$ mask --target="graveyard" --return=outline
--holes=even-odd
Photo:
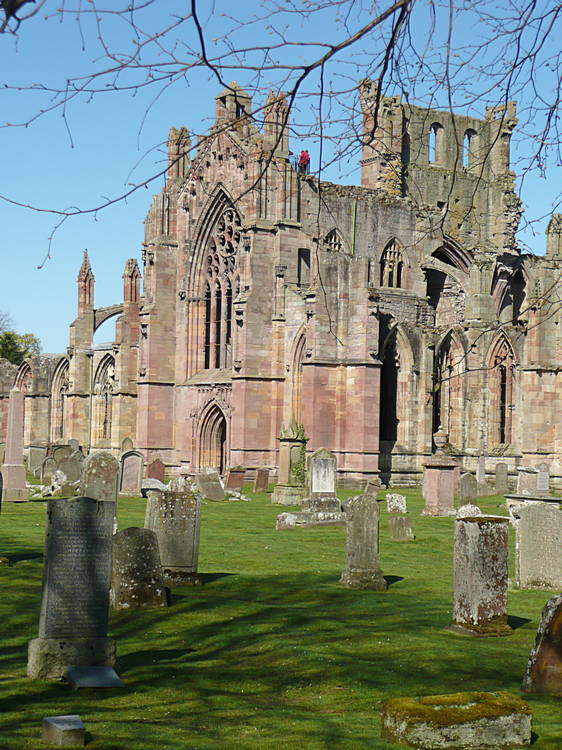
[[[422,515],[424,504],[420,489],[404,489],[414,540],[394,541],[386,502],[380,502],[379,561],[387,590],[348,588],[340,583],[346,560],[346,530],[343,524],[306,526],[276,531],[276,519],[283,508],[271,504],[271,494],[243,486],[245,500],[202,501],[198,569],[201,585],[171,585],[171,606],[152,609],[110,609],[108,635],[117,645],[116,671],[123,682],[122,688],[72,690],[66,682],[26,677],[28,642],[38,635],[47,501],[3,504],[0,520],[0,554],[9,561],[0,566],[2,593],[0,626],[2,634],[0,699],[3,710],[0,750],[48,747],[39,741],[42,717],[78,714],[85,724],[87,748],[104,750],[206,748],[399,748],[381,737],[381,708],[384,701],[445,694],[506,691],[528,703],[532,712],[533,749],[553,750],[562,746],[559,697],[521,692],[521,686],[543,606],[557,591],[523,589],[510,583],[506,602],[510,636],[475,638],[447,630],[453,618],[453,553],[454,517]],[[137,496],[118,496],[117,511],[118,530],[145,526],[147,500]],[[504,496],[492,495],[475,499],[483,514],[508,517]],[[508,538],[509,582],[516,580],[515,533],[511,525],[497,521]],[[341,501],[357,495],[358,490],[337,490]]]

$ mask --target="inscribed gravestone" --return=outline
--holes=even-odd
[[[66,477],[68,483],[76,482],[81,479],[82,469],[82,461],[78,459],[73,455],[59,462],[58,469],[63,472]]]
[[[138,451],[131,451],[122,455],[120,460],[121,464],[121,470],[119,487],[119,491],[123,494],[139,494],[141,486],[143,471],[143,457]]]
[[[537,482],[538,468],[527,466],[522,467],[517,467],[517,473],[518,477],[517,482],[517,494],[527,494],[532,495],[536,493],[537,489]]]
[[[18,388],[14,387],[10,391],[8,407],[7,438],[5,456],[5,461],[1,468],[3,480],[3,500],[20,502],[28,499],[28,491],[26,487],[26,474],[23,459],[24,400],[24,395]]]
[[[412,528],[411,521],[408,516],[396,515],[397,516],[392,516],[388,519],[390,535],[392,541],[412,541],[415,539]]]
[[[145,526],[156,533],[165,581],[172,583],[186,583],[194,585],[201,583],[201,578],[197,575],[201,508],[201,501],[195,493],[189,492],[150,492],[148,497],[145,521]]]
[[[80,491],[83,496],[106,502],[116,502],[118,493],[119,463],[113,455],[104,451],[98,451],[88,455],[82,465],[82,473],[81,478]]]
[[[232,467],[228,470],[225,485],[225,489],[234,490],[241,490],[244,484],[245,474],[245,468],[240,466],[236,467]]]
[[[254,480],[253,491],[256,492],[263,492],[268,489],[269,481],[269,469],[260,467],[256,471],[256,475]]]
[[[476,478],[477,484],[481,485],[485,483],[486,479],[486,459],[484,455],[480,455],[478,459],[476,471]]]
[[[156,479],[161,482],[165,482],[165,465],[161,460],[157,458],[147,465],[146,478]]]
[[[49,456],[47,456],[42,463],[41,476],[42,481],[46,482],[50,482],[54,473],[57,469],[55,462],[53,458]]]
[[[27,466],[27,470],[33,474],[37,469],[41,467],[42,463],[46,456],[46,448],[39,446],[30,446],[28,450]]]
[[[387,583],[383,576],[379,561],[379,507],[376,499],[371,496],[360,495],[352,499],[346,506],[346,563],[340,579],[341,584],[348,587],[371,589],[382,591],[387,589]]]
[[[167,602],[157,538],[155,532],[145,528],[128,528],[114,535],[113,540],[113,551],[111,593],[111,605],[117,609],[142,608],[157,608],[167,606]]]
[[[497,463],[495,467],[495,488],[496,494],[504,494],[509,490],[508,481],[508,468],[507,464],[503,463]]]
[[[558,590],[562,588],[562,511],[558,506],[543,502],[521,504],[512,512],[519,520],[516,524],[516,583],[520,588]]]
[[[454,589],[453,622],[450,628],[470,635],[507,635],[512,632],[507,622],[508,556],[508,532],[509,520],[505,518],[480,516],[476,517],[460,518],[455,521],[454,544]]]
[[[406,497],[400,494],[396,493],[390,493],[386,495],[387,511],[390,513],[406,514],[408,512],[407,507]]]
[[[322,448],[313,453],[309,458],[307,475],[309,491],[309,497],[304,500],[302,504],[303,510],[315,512],[340,512],[340,503],[336,495],[336,456],[326,449]]]
[[[544,493],[548,493],[550,490],[550,484],[549,467],[547,463],[543,463],[538,465],[537,469],[538,469],[536,489],[539,494]]]
[[[70,457],[73,453],[73,449],[68,445],[54,445],[52,448],[51,454],[58,468],[61,462],[65,459]]]
[[[459,503],[462,505],[471,503],[478,495],[478,484],[475,476],[469,473],[465,473],[461,475],[459,485]]]
[[[195,481],[203,497],[209,500],[216,501],[225,500],[225,493],[218,473],[214,472],[210,472],[205,474],[199,474],[195,476]]]
[[[111,541],[115,504],[84,497],[65,500],[57,499],[48,502],[44,565],[39,628],[39,637],[29,642],[27,676],[39,679],[57,679],[63,677],[66,666],[113,666],[115,659],[115,642],[107,637],[109,596],[111,572]]]
[[[548,601],[543,609],[534,645],[530,655],[522,685],[522,690],[531,693],[539,693],[562,697],[562,594],[558,594]]]

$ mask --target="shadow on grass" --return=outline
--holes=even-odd
[[[397,583],[404,580],[404,577],[391,575],[384,575],[384,579],[385,579],[389,587],[396,583]]]
[[[514,630],[515,630],[532,621],[531,619],[527,618],[523,618],[513,615],[508,615],[507,620],[507,624]]]
[[[42,552],[20,552],[22,553],[10,554],[9,557],[9,561],[10,567],[13,566],[19,562],[30,560],[42,560],[44,556]]]

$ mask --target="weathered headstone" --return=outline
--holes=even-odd
[[[45,447],[41,446],[35,446],[31,445],[33,446],[29,446],[27,460],[27,470],[33,474],[38,468],[40,468],[46,456],[47,451]]]
[[[116,502],[118,493],[119,463],[113,455],[105,451],[99,451],[89,454],[83,462],[80,489],[81,495],[105,502]]]
[[[522,504],[513,509],[513,514],[517,520],[516,525],[516,551],[515,582],[520,588],[555,590],[562,590],[562,511],[558,505],[543,502]]]
[[[512,631],[507,622],[508,558],[508,532],[509,520],[505,518],[486,516],[460,518],[455,521],[454,544],[454,587],[453,622],[449,629],[476,636],[492,636],[509,635]]]
[[[256,471],[253,488],[253,492],[264,492],[268,489],[269,479],[269,473],[270,473],[268,468],[259,467]]]
[[[322,448],[313,453],[308,460],[308,481],[309,495],[302,503],[303,510],[315,512],[321,511],[328,512],[337,512],[341,510],[340,502],[336,495],[336,471],[337,465],[335,455],[326,449]]]
[[[81,451],[80,450],[80,445],[78,440],[72,438],[68,440],[68,445],[73,453]]]
[[[126,453],[134,450],[134,445],[133,440],[129,437],[127,437],[122,440],[121,445],[121,453]]]
[[[476,481],[478,485],[483,485],[486,481],[486,458],[483,454],[478,457],[476,472]]]
[[[165,492],[150,492],[148,497],[145,521],[145,526],[156,533],[164,577],[166,583],[198,585],[202,581],[197,572],[198,565],[201,504],[200,498],[191,492],[180,493],[164,491]]]
[[[66,666],[113,666],[115,659],[115,642],[107,637],[111,560],[112,528],[116,504],[83,497],[64,500],[50,500],[48,506],[39,631],[39,637],[29,642],[27,673],[29,677],[40,679],[57,679],[63,677]]]
[[[42,733],[41,738],[43,743],[61,746],[74,746],[78,745],[83,746],[85,743],[85,727],[79,715],[63,715],[43,718],[42,723]]]
[[[165,464],[160,460],[162,459],[157,458],[148,464],[146,473],[146,477],[159,480],[161,482],[165,482]]]
[[[376,497],[379,491],[382,487],[382,483],[379,477],[370,478],[366,483],[363,493],[365,495],[372,496]]]
[[[379,507],[375,498],[361,495],[352,499],[346,508],[346,563],[340,579],[341,584],[348,587],[370,589],[382,591],[387,589],[387,583],[380,568],[379,555]]]
[[[47,456],[42,463],[41,476],[42,481],[46,483],[51,481],[52,477],[54,473],[57,469],[56,464],[54,460],[51,456]]]
[[[508,479],[508,468],[507,464],[503,463],[497,463],[495,467],[495,490],[496,494],[505,494],[509,490]]]
[[[468,472],[461,475],[459,485],[459,504],[462,505],[471,503],[478,495],[478,489],[476,477]]]
[[[530,745],[532,736],[531,729],[532,712],[528,704],[515,695],[499,691],[494,693],[484,692],[468,692],[445,695],[397,698],[385,701],[381,708],[382,727],[384,739],[396,746],[414,748],[418,750],[454,749],[473,750],[502,750]]]
[[[24,402],[24,394],[15,387],[10,390],[8,409],[7,438],[5,456],[5,461],[1,468],[3,480],[3,501],[23,502],[27,500],[29,495],[26,485],[26,474],[23,457]]]
[[[389,517],[388,522],[391,539],[393,541],[413,541],[415,538],[413,533],[411,521],[409,516],[397,515]]]
[[[226,496],[224,490],[220,477],[216,471],[203,474],[199,474],[195,476],[195,481],[203,497],[209,500],[216,501],[224,500]]]
[[[546,463],[542,463],[537,466],[538,471],[537,478],[536,489],[538,494],[544,493],[548,494],[550,490],[550,476],[549,465]]]
[[[117,609],[148,608],[157,608],[166,606],[167,602],[157,537],[154,531],[146,528],[128,528],[113,535],[113,551],[111,593],[110,599],[113,607]]]
[[[548,601],[543,609],[534,645],[530,655],[522,685],[522,690],[531,693],[539,693],[562,697],[562,593],[553,597]]]
[[[457,511],[457,518],[465,518],[481,516],[482,512],[479,507],[470,503],[466,503],[468,504],[461,505]]]
[[[123,494],[139,495],[140,491],[143,474],[143,455],[136,451],[130,451],[121,455],[120,462],[121,466],[119,488],[119,492]]]
[[[408,512],[407,507],[407,502],[405,496],[397,493],[390,493],[386,495],[387,511],[390,513],[406,514]]]
[[[82,465],[83,461],[72,455],[64,459],[58,464],[58,469],[65,474],[67,483],[71,484],[72,483],[80,480],[82,473]]]
[[[521,466],[517,468],[517,494],[532,495],[537,494],[537,483],[538,469],[530,466]]]
[[[271,499],[272,504],[293,505],[300,505],[306,494],[305,477],[306,442],[308,442],[303,425],[297,422],[293,416],[286,430],[283,424],[279,435],[279,458],[278,481],[274,488]]]
[[[423,493],[425,504],[421,515],[438,516],[449,516],[455,514],[454,504],[455,486],[455,464],[446,454],[440,453],[429,458],[424,462]]]
[[[236,466],[232,467],[228,470],[225,485],[225,489],[232,490],[239,490],[243,488],[245,477],[246,469],[242,466]]]
[[[61,462],[66,459],[70,457],[74,451],[69,445],[52,445],[51,454],[58,469]]]
[[[175,485],[173,486],[169,486],[157,479],[151,478],[143,478],[141,485],[141,496],[145,498],[148,497],[148,493],[151,491],[159,491],[168,489],[172,491],[178,491]]]

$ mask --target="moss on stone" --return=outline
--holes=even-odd
[[[512,714],[532,714],[531,709],[526,702],[507,692],[499,691],[494,693],[484,692],[467,692],[444,695],[391,699],[384,702],[382,706],[382,712],[392,715],[393,719],[402,721],[408,724],[422,722],[435,726],[449,726],[478,720],[484,718],[491,719]]]

